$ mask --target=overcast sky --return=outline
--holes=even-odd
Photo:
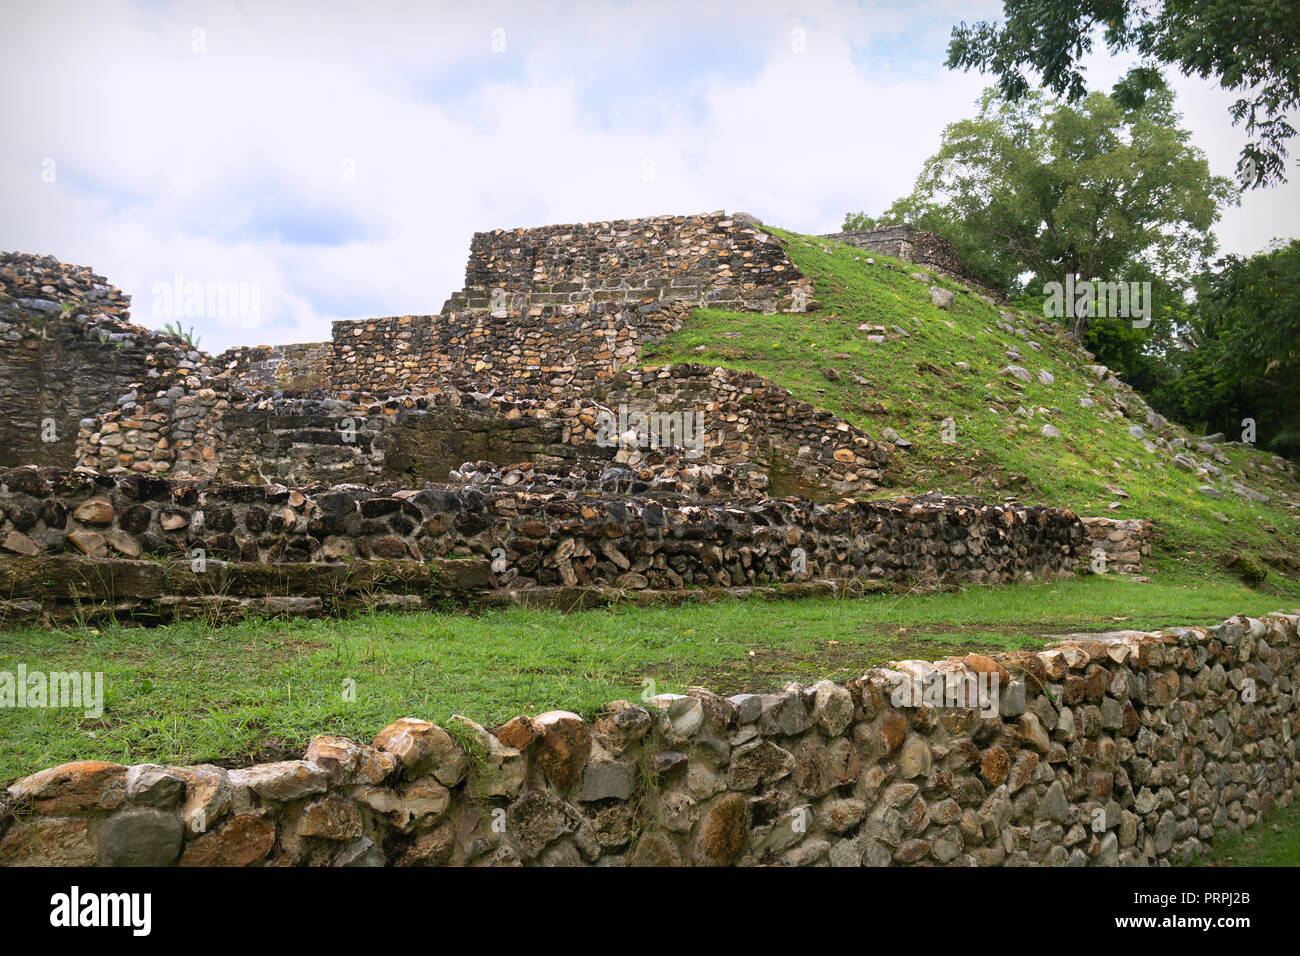
[[[727,209],[803,232],[834,232],[848,210],[880,211],[910,187],[946,124],[971,115],[986,78],[942,67],[952,24],[1000,16],[998,2],[750,2],[504,3],[353,3],[19,2],[4,0],[0,82],[4,137],[0,144],[0,249],[47,254],[94,269],[133,297],[133,320],[160,328],[158,283],[255,283],[260,307],[255,323],[237,316],[184,318],[212,352],[234,345],[326,340],[331,319],[436,312],[462,281],[471,234],[479,230]],[[1217,228],[1222,251],[1252,254],[1276,236],[1296,236],[1300,180],[1292,158],[1287,187],[1248,194]],[[1230,176],[1245,134],[1229,125],[1228,96],[1207,82],[1177,78],[1178,106],[1215,172]],[[1097,57],[1093,86],[1105,89],[1128,64]]]

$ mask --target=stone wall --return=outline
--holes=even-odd
[[[845,231],[824,235],[821,238],[843,242],[871,253],[887,256],[909,262],[913,261],[915,236],[915,229],[909,225],[896,225],[863,230]]]
[[[457,387],[480,389],[520,388],[557,397],[586,387],[634,361],[643,346],[678,328],[690,308],[703,305],[754,311],[804,311],[815,306],[811,280],[802,276],[775,238],[753,225],[718,214],[670,217],[475,233],[463,289],[448,300],[440,314],[338,322],[333,325],[332,387],[339,391]]]
[[[520,388],[557,396],[586,388],[634,359],[643,347],[679,327],[688,309],[680,305],[581,302],[575,305],[539,305],[497,314],[481,310],[430,316],[410,316],[333,323],[332,388],[338,392],[460,387],[465,389]]]
[[[625,447],[601,437],[602,412],[616,422],[621,411],[700,417],[699,447],[681,450],[701,461],[728,467],[751,466],[775,496],[795,495],[820,500],[865,493],[879,488],[892,449],[831,413],[793,399],[787,390],[756,374],[690,363],[621,372],[567,398],[511,396],[451,390],[381,396],[351,393],[349,398],[263,398],[223,412],[224,448],[216,475],[224,480],[291,484],[396,481],[413,485],[445,481],[463,461],[490,461],[504,466],[524,462],[545,467],[599,469],[615,465],[641,465],[649,451],[647,429],[638,429],[642,447]]]
[[[699,689],[637,704],[615,701],[588,720],[564,710],[514,718],[491,730],[460,716],[440,727],[415,717],[398,720],[365,745],[337,736],[316,736],[301,759],[235,769],[80,762],[45,770],[13,783],[0,801],[0,865],[616,866],[1159,865],[1196,858],[1221,835],[1239,832],[1296,797],[1299,646],[1296,616],[1276,614],[1258,620],[1239,616],[1214,627],[1082,636],[1039,651],[893,663],[842,685],[829,682],[724,698]],[[925,696],[937,673],[953,690],[933,701]]]
[[[229,349],[214,359],[216,366],[230,372],[231,378],[250,391],[281,391],[295,393],[328,386],[332,376],[333,348],[332,342],[318,342],[271,346],[249,346]]]
[[[772,237],[749,220],[714,214],[482,232],[473,238],[465,289],[451,297],[442,314],[335,323],[331,343],[234,348],[214,359],[177,338],[128,324],[129,300],[89,270],[40,257],[5,253],[0,259],[0,378],[0,464],[82,465],[106,472],[211,476],[219,472],[227,412],[250,394],[298,396],[325,387],[337,397],[379,392],[513,391],[527,398],[575,401],[637,357],[643,347],[678,327],[691,306],[706,304],[768,311],[812,308],[812,288]],[[235,426],[244,429],[256,416],[243,415]]]
[[[194,556],[260,565],[339,563],[356,559],[424,561],[460,556],[495,560],[493,587],[596,587],[666,591],[816,580],[916,585],[996,584],[1069,573],[1088,558],[1084,525],[1071,511],[942,497],[820,504],[798,499],[707,500],[666,487],[636,496],[555,488],[482,484],[406,489],[396,485],[319,487],[296,490],[277,485],[224,484],[136,475],[121,479],[91,473],[24,468],[0,472],[0,558],[7,602],[36,602],[24,612],[59,615],[104,596],[70,573],[50,580],[32,559],[76,555],[109,565],[115,560],[189,561]],[[155,594],[116,589],[111,599],[126,617],[136,596],[148,611]]]
[[[926,265],[975,289],[989,293],[996,299],[1000,300],[1006,298],[1002,292],[987,285],[972,273],[967,270],[960,260],[951,241],[932,233],[917,231],[914,238],[914,261],[920,264]]]
[[[216,477],[224,482],[296,485],[351,483],[370,483],[383,479],[385,463],[383,433],[392,420],[376,404],[367,404],[330,398],[283,397],[250,401],[228,411],[224,419],[226,437]]]
[[[728,464],[750,462],[768,473],[772,494],[780,496],[795,495],[819,500],[867,493],[881,487],[883,471],[889,464],[893,446],[876,440],[832,413],[794,399],[789,391],[754,373],[692,363],[625,371],[600,384],[593,392],[606,409],[621,408],[702,414],[705,458]]]
[[[200,619],[212,625],[252,618],[289,617],[334,617],[378,611],[422,612],[525,602],[512,593],[493,592],[488,560],[468,558],[415,560],[374,558],[328,563],[295,560],[290,553],[274,561],[230,561],[192,551],[187,555],[96,558],[58,554],[19,559],[0,556],[0,593],[14,596],[0,600],[0,627],[128,624],[145,628],[185,619]],[[538,605],[547,605],[553,595],[545,591],[534,596]]]
[[[226,442],[223,418],[231,404],[223,380],[191,375],[153,394],[140,395],[134,388],[119,400],[117,407],[81,422],[77,435],[77,465],[112,475],[131,473],[199,477],[216,475]],[[220,391],[203,382],[218,384]]]
[[[976,288],[1002,298],[1001,293],[989,287],[965,268],[950,241],[932,233],[916,230],[912,225],[902,224],[863,230],[845,231],[824,235],[819,238],[842,242],[875,254],[883,255],[926,266]]]
[[[158,333],[129,323],[129,299],[87,268],[62,264],[53,258],[0,252],[0,465],[45,464],[68,467],[77,461],[79,437],[90,437],[96,417],[124,408],[132,421],[145,401],[157,394],[186,395],[193,401],[215,370],[207,365],[208,357],[177,337]],[[141,446],[125,450],[121,434],[102,448],[104,466],[128,468],[153,460],[170,419],[166,408],[154,407],[134,427]]]
[[[526,311],[530,306],[610,302],[675,302],[768,312],[791,307],[795,291],[802,290],[811,297],[811,281],[803,277],[784,253],[779,240],[763,231],[750,218],[734,219],[720,211],[706,215],[671,216],[475,233],[473,238],[463,291],[454,295],[443,308],[444,313],[473,309]]]
[[[1086,517],[1082,519],[1090,539],[1089,545],[1094,559],[1099,558],[1104,561],[1106,570],[1122,574],[1132,574],[1137,572],[1143,558],[1150,554],[1153,535],[1153,528],[1150,522],[1142,519],[1119,519],[1103,517]]]

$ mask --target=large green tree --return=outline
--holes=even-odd
[[[964,265],[987,283],[1014,293],[1075,276],[1080,280],[1160,282],[1163,290],[1178,289],[1216,249],[1212,230],[1223,204],[1235,201],[1238,193],[1229,180],[1211,175],[1205,156],[1191,145],[1167,90],[1156,91],[1138,106],[1126,106],[1098,91],[1074,105],[1054,101],[1035,90],[1013,102],[991,88],[982,96],[977,117],[951,124],[944,132],[939,151],[926,162],[911,194],[896,201],[875,223],[908,222],[951,239]],[[847,215],[844,229],[859,228],[871,218],[860,213]],[[1080,338],[1086,332],[1087,316],[1078,316],[1071,328]],[[1033,277],[1023,286],[1016,280],[1027,273]]]
[[[1092,51],[1099,30],[1110,53],[1134,52],[1141,59],[1116,86],[1115,95],[1131,106],[1164,86],[1160,66],[1176,66],[1183,74],[1217,78],[1221,87],[1240,95],[1230,110],[1234,125],[1241,123],[1252,140],[1242,150],[1237,173],[1246,185],[1254,187],[1285,180],[1285,144],[1296,132],[1285,116],[1300,105],[1300,51],[1297,0],[1004,0],[1004,22],[962,23],[953,30],[948,50],[947,66],[993,73],[1004,96],[1013,102],[1027,95],[1032,87],[1025,70],[1036,72],[1046,88],[1075,102],[1088,92],[1081,61]]]
[[[1300,459],[1300,241],[1294,240],[1249,258],[1229,256],[1195,278],[1195,298],[1172,311],[1162,331],[1145,341],[1132,369],[1125,369],[1125,378],[1144,392],[1154,408],[1198,432],[1224,431],[1233,439],[1251,440],[1282,455]]]
[[[1300,239],[1249,258],[1230,256],[1198,279],[1195,309],[1185,335],[1189,350],[1178,359],[1181,373],[1175,387],[1175,398],[1190,419],[1203,418],[1208,427],[1237,432],[1245,419],[1256,422],[1259,443],[1292,457],[1300,456]]]

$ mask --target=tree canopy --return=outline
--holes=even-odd
[[[1153,405],[1169,416],[1207,431],[1226,431],[1236,439],[1253,422],[1258,444],[1293,458],[1300,456],[1300,239],[1250,257],[1227,256],[1195,279],[1196,298],[1173,323],[1170,337],[1147,348],[1136,364],[1143,369]]]
[[[1171,289],[1188,280],[1216,250],[1212,229],[1224,204],[1236,200],[1237,192],[1226,178],[1211,175],[1207,161],[1180,127],[1170,91],[1156,91],[1137,106],[1125,106],[1104,93],[1094,92],[1075,105],[1053,101],[1037,90],[1013,101],[992,88],[982,95],[977,116],[948,126],[937,153],[927,160],[911,192],[876,219],[860,213],[846,215],[845,230],[905,221],[951,239],[964,266],[990,285],[1012,292],[1066,279],[1117,281],[1159,280]],[[1021,288],[1017,276],[1031,274],[1029,285]],[[1074,331],[1082,336],[1086,322],[1081,319]]]
[[[1142,59],[1118,82],[1113,93],[1123,104],[1133,106],[1164,86],[1160,66],[1176,66],[1183,74],[1217,78],[1222,88],[1241,94],[1229,111],[1234,125],[1241,123],[1251,140],[1241,151],[1238,176],[1250,188],[1285,181],[1286,143],[1296,132],[1285,117],[1300,104],[1300,45],[1297,41],[1296,0],[1004,0],[1004,24],[981,21],[969,27],[963,22],[952,30],[946,66],[994,73],[1003,96],[1012,103],[1030,94],[1032,88],[1024,70],[1036,71],[1047,89],[1073,103],[1088,94],[1081,60],[1092,51],[1096,31],[1100,29],[1111,54],[1133,51]]]

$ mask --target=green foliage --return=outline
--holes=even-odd
[[[1083,61],[1092,52],[1094,31],[1102,28],[1105,46],[1113,54],[1131,51],[1142,59],[1115,85],[1114,96],[1122,105],[1133,106],[1166,89],[1159,66],[1176,66],[1183,74],[1217,78],[1222,88],[1242,94],[1230,108],[1234,126],[1244,121],[1246,134],[1259,137],[1243,148],[1237,172],[1244,185],[1253,188],[1284,180],[1285,142],[1296,133],[1285,117],[1300,104],[1300,45],[1296,44],[1295,0],[1010,0],[1004,0],[1004,22],[962,23],[952,31],[946,64],[949,68],[975,69],[997,75],[1000,92],[1013,102],[1028,95],[1032,86],[1024,71],[1037,72],[1046,88],[1075,102],[1086,95]]]
[[[1300,456],[1300,317],[1300,239],[1250,258],[1231,256],[1216,263],[1218,270],[1204,272],[1195,282],[1197,298],[1177,326],[1163,356],[1170,370],[1167,380],[1152,389],[1152,402],[1168,416],[1208,431],[1224,431],[1236,438],[1248,418],[1256,423],[1258,443],[1292,459]]]
[[[1212,231],[1222,206],[1237,199],[1229,180],[1211,175],[1204,155],[1191,145],[1167,90],[1155,93],[1138,107],[1125,108],[1104,93],[1092,93],[1076,106],[1057,103],[1034,91],[1013,102],[990,89],[982,95],[977,116],[948,126],[938,152],[927,160],[911,194],[898,200],[879,219],[884,222],[906,221],[951,240],[962,263],[988,284],[1014,293],[1037,289],[1050,280],[1064,284],[1067,274],[1085,280],[1162,282],[1162,291],[1174,294],[1216,247]],[[1082,337],[1088,318],[1076,318],[1074,332]]]
[[[1178,375],[1177,363],[1170,358],[1184,347],[1177,333],[1186,326],[1191,308],[1186,299],[1187,286],[1184,282],[1169,283],[1154,275],[1141,281],[1151,281],[1153,305],[1150,326],[1138,328],[1129,317],[1095,316],[1089,319],[1082,343],[1085,348],[1097,356],[1097,361],[1114,370],[1120,378],[1143,394],[1157,409],[1168,416],[1159,399],[1161,390]],[[1194,429],[1196,424],[1177,416],[1169,416]]]
[[[163,328],[164,333],[172,335],[184,341],[193,348],[198,348],[201,341],[201,337],[196,336],[194,327],[192,325],[188,330],[178,321],[166,323]]]
[[[1226,362],[1239,375],[1288,374],[1300,370],[1300,240],[1293,240],[1285,246],[1250,258],[1230,256],[1223,260],[1220,271],[1206,277],[1203,288],[1205,322],[1224,329],[1227,349]]]
[[[863,212],[847,213],[842,228],[844,232],[869,230],[885,226],[901,224],[903,220],[892,218],[887,214],[883,214],[878,218],[872,217]]]

